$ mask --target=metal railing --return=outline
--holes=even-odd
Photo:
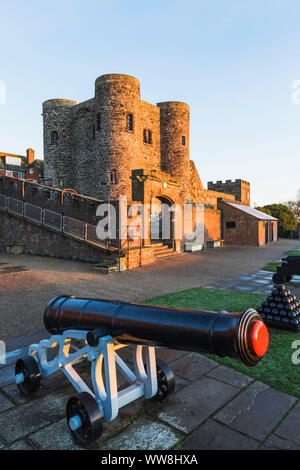
[[[119,250],[111,246],[107,240],[100,240],[97,236],[96,226],[92,225],[80,220],[72,218],[50,210],[41,208],[41,207],[1,194],[0,195],[0,209],[20,216],[46,227],[48,227],[55,231],[62,232],[76,238],[99,246],[104,249]]]
[[[24,217],[26,218],[34,221],[40,223],[42,222],[43,213],[42,208],[39,207],[31,204],[29,203],[24,203]]]

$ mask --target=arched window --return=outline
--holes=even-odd
[[[58,132],[56,131],[52,131],[51,134],[51,145],[56,146],[58,145]]]

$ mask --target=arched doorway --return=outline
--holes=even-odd
[[[165,196],[156,196],[152,201],[151,207],[150,222],[150,236],[152,244],[158,243],[162,243],[170,247],[174,247],[174,211],[170,210],[174,203],[171,199]]]

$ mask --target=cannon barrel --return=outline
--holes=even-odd
[[[61,334],[68,330],[87,330],[90,334],[90,338],[98,334],[99,336],[110,335],[120,343],[125,344],[131,343],[152,346],[163,347],[201,353],[208,353],[240,359],[248,366],[255,366],[266,352],[268,345],[268,331],[259,314],[252,308],[240,313],[217,312],[139,304],[117,301],[76,298],[72,296],[59,296],[50,301],[44,312],[44,323],[48,332],[52,334]]]

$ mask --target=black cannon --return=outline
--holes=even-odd
[[[279,284],[285,282],[289,282],[292,278],[293,275],[298,274],[300,275],[300,255],[290,255],[282,258],[282,264],[277,266],[276,271],[276,272],[273,276],[273,281],[275,284]]]
[[[268,346],[268,331],[259,314],[251,308],[241,313],[214,312],[154,306],[104,300],[75,298],[67,296],[61,296],[51,300],[44,313],[44,324],[51,337],[29,347],[29,356],[16,362],[16,382],[21,393],[28,396],[39,389],[41,379],[61,369],[80,394],[69,399],[67,406],[67,420],[72,435],[76,442],[83,446],[102,435],[102,421],[111,421],[116,417],[120,408],[140,397],[150,398],[155,397],[163,399],[175,389],[174,375],[168,364],[155,358],[155,346],[231,357],[242,360],[247,366],[255,366],[266,353]],[[73,368],[73,364],[85,359],[92,363],[91,371],[94,393]],[[133,344],[133,363],[134,373],[115,351]],[[119,392],[117,383],[116,366],[130,385]],[[71,353],[70,349],[72,340],[80,340],[84,343],[83,347]],[[47,352],[58,345],[58,352],[56,358],[48,362]]]

